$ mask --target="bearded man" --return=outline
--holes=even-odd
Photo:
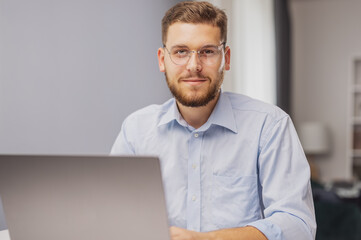
[[[121,131],[112,149],[112,154],[156,155],[160,158],[171,236],[172,240],[193,239],[239,239],[282,239],[297,240],[314,239],[316,227],[312,197],[309,180],[310,174],[309,167],[290,117],[279,108],[239,94],[222,92],[221,87],[225,71],[230,69],[231,50],[227,45],[227,16],[223,11],[207,2],[180,2],[167,11],[162,21],[162,35],[163,47],[158,49],[158,61],[160,71],[165,73],[166,82],[174,97],[161,105],[151,105],[132,114],[124,121]]]

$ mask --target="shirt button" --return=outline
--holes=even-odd
[[[198,133],[195,133],[194,136],[195,137],[197,138],[199,135]]]
[[[195,201],[196,200],[196,196],[192,196],[192,201]]]

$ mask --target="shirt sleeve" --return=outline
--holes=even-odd
[[[265,135],[260,144],[258,164],[259,172],[259,184],[262,202],[264,209],[264,219],[253,222],[247,225],[253,226],[260,230],[268,239],[283,240],[306,240],[315,238],[316,229],[316,225],[312,195],[310,184],[310,171],[308,163],[298,138],[296,131],[290,118],[286,116],[276,122]]]
[[[134,144],[133,138],[135,133],[132,130],[132,125],[128,123],[129,121],[127,118],[123,123],[121,129],[121,130],[114,143],[112,147],[110,155],[135,155]]]

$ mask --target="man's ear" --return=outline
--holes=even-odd
[[[158,59],[158,63],[160,72],[165,72],[164,59],[164,48],[159,48],[157,53]]]
[[[225,70],[230,70],[230,62],[231,52],[229,47],[228,45],[225,49]]]

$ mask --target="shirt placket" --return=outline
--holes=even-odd
[[[188,184],[187,207],[187,229],[195,231],[200,231],[201,217],[201,182],[200,184],[201,176],[201,171],[200,167],[201,157],[201,151],[203,134],[200,132],[193,132],[189,142],[189,148],[188,171]]]

